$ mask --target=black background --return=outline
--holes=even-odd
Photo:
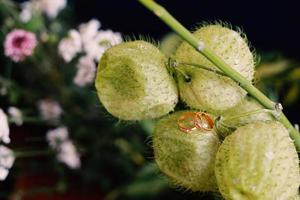
[[[219,20],[231,23],[234,26],[239,26],[246,33],[251,44],[259,51],[277,51],[281,52],[285,55],[299,60],[300,44],[300,7],[297,1],[266,1],[262,0],[242,1],[231,1],[193,0],[158,0],[158,2],[164,6],[182,23],[188,28],[192,28],[204,21],[210,21]],[[150,36],[156,39],[161,39],[159,38],[171,30],[155,16],[147,10],[136,0],[69,0],[69,2],[75,9],[76,22],[78,23],[87,21],[92,18],[97,18],[102,22],[103,28],[121,32],[126,35],[138,35],[140,34]]]

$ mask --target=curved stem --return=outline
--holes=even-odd
[[[252,83],[245,78],[226,63],[212,51],[208,48],[204,46],[206,45],[201,41],[200,41],[195,37],[169,13],[161,6],[152,0],[138,0],[142,4],[156,15],[164,22],[174,31],[193,47],[210,61],[225,74],[236,82],[252,96],[260,102],[265,108],[270,109],[276,111],[274,117],[279,121],[289,130],[290,136],[294,141],[296,147],[299,152],[300,150],[300,135],[298,131],[294,127],[280,109],[276,108],[278,104],[277,104],[272,101],[260,91],[252,85]]]
[[[239,119],[240,118],[250,116],[256,114],[264,113],[268,113],[273,115],[274,111],[275,110],[263,109],[258,109],[260,110],[256,110],[240,114],[236,115],[233,116],[225,119],[224,121],[229,120]]]
[[[172,67],[174,67],[170,69],[173,69],[178,70],[177,66],[179,65],[183,65],[187,66],[200,68],[207,71],[212,72],[219,75],[223,76],[228,77],[227,75],[222,72],[218,70],[213,69],[203,65],[201,65],[194,63],[190,63],[178,61],[177,60],[173,58],[169,58],[169,61],[168,66]]]

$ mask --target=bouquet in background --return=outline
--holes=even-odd
[[[151,122],[144,122],[145,129],[137,123],[129,126],[108,117],[99,104],[93,84],[95,76],[97,63],[106,49],[122,42],[122,35],[118,32],[101,29],[101,23],[96,18],[75,26],[72,21],[72,4],[68,8],[66,0],[34,0],[18,3],[8,0],[1,0],[0,5],[1,40],[0,95],[0,173],[1,197],[24,198],[28,196],[58,194],[62,195],[70,191],[76,195],[76,188],[81,188],[80,193],[89,193],[85,196],[96,194],[93,198],[102,199],[105,195],[112,199],[124,194],[138,194],[141,189],[147,191],[149,184],[155,184],[155,193],[165,187],[165,181],[155,176],[156,168],[152,163],[146,161],[146,157],[151,155],[151,151],[143,146],[149,134],[144,130],[151,129]],[[135,182],[138,181],[148,184],[145,188]]]

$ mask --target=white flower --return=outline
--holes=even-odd
[[[9,170],[3,167],[0,167],[0,181],[1,181],[5,180],[9,173]]]
[[[61,145],[58,154],[58,160],[64,163],[72,169],[76,169],[80,167],[81,163],[80,161],[80,157],[74,145],[70,140],[65,140]]]
[[[84,46],[84,49],[86,53],[87,56],[91,58],[95,61],[98,62],[107,48],[99,45],[97,42],[93,41],[92,41],[88,43],[87,42]]]
[[[74,84],[78,85],[78,86],[82,87],[94,81],[96,70],[96,66],[93,60],[89,57],[85,56],[86,57],[81,57],[77,66],[77,73],[73,80]]]
[[[10,143],[9,132],[9,127],[8,123],[7,116],[3,111],[4,110],[0,109],[0,141],[3,141],[5,143]]]
[[[82,48],[82,44],[80,34],[75,30],[73,29],[69,31],[68,36],[68,37],[62,39],[59,44],[58,47],[58,51],[59,53],[65,61],[66,62],[70,62],[74,57],[77,53],[81,52]]]
[[[16,125],[21,126],[23,124],[23,120],[22,113],[18,108],[14,107],[9,107],[8,109],[8,113],[11,119],[11,121],[15,123]]]
[[[67,1],[65,0],[39,0],[37,2],[41,11],[45,13],[49,18],[55,18],[61,10],[65,8],[67,4]]]
[[[79,32],[81,36],[83,47],[83,49],[87,55],[96,61],[100,61],[99,60],[106,49],[122,42],[122,38],[120,33],[116,33],[110,30],[103,31],[99,31],[101,24],[98,20],[94,19],[93,19],[88,22],[80,25],[79,28]]]
[[[64,141],[68,139],[68,131],[66,127],[60,127],[55,129],[54,129],[47,132],[46,137],[47,140],[50,146],[54,149],[59,149],[59,145]]]
[[[59,161],[64,163],[72,169],[76,169],[80,167],[81,163],[80,161],[80,157],[73,143],[69,138],[69,134],[67,128],[65,127],[61,127],[54,129],[47,132],[46,137],[48,142],[50,146],[53,150],[57,151],[57,158]]]
[[[9,169],[12,167],[15,160],[15,156],[12,150],[2,145],[0,145],[0,181],[5,180],[9,172]]]
[[[96,41],[102,46],[104,46],[108,48],[112,46],[116,45],[122,42],[123,41],[122,38],[121,34],[118,32],[114,32],[111,30],[107,30],[103,31],[99,31],[96,37]]]
[[[30,21],[32,17],[32,2],[28,1],[26,2],[25,2],[20,5],[21,7],[21,11],[19,17],[21,21],[25,23]]]
[[[0,88],[0,95],[3,96],[7,95],[7,88],[4,86]]]
[[[59,119],[59,118],[63,111],[59,103],[53,100],[49,99],[44,99],[39,102],[38,107],[41,115],[43,119],[48,120],[55,120]]]
[[[84,49],[87,55],[94,59],[95,61],[99,61],[99,60],[102,56],[103,53],[109,48],[122,42],[122,37],[120,33],[111,31],[112,30],[107,30],[105,31],[99,31],[95,37],[94,38],[94,39],[89,41],[84,44]]]
[[[7,169],[11,168],[15,160],[15,158],[14,154],[12,150],[2,145],[0,145],[0,166],[2,167],[9,168]]]
[[[100,29],[101,24],[98,20],[94,19],[93,19],[89,21],[89,22],[81,24],[79,27],[79,32],[81,36],[83,43],[86,43],[92,41],[94,39],[98,32],[99,27]]]

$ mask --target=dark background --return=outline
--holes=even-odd
[[[300,44],[300,7],[297,1],[266,1],[262,0],[242,1],[231,1],[193,0],[158,0],[158,2],[163,5],[186,27],[191,28],[204,21],[210,21],[219,20],[229,22],[234,26],[238,26],[242,28],[247,35],[250,42],[259,52],[266,51],[280,51],[285,55],[299,60]],[[92,18],[96,18],[100,20],[104,28],[108,28],[121,32],[126,35],[148,35],[156,39],[160,39],[165,34],[171,30],[155,16],[139,4],[137,0],[68,0],[75,7],[76,23],[85,22]]]

